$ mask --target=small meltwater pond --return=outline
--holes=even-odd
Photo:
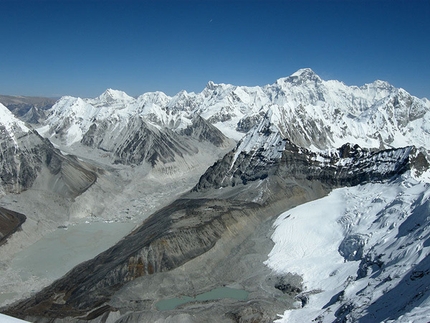
[[[245,290],[226,287],[219,287],[198,295],[194,297],[185,296],[181,297],[162,300],[156,303],[156,308],[159,310],[173,310],[178,306],[184,304],[192,302],[199,302],[224,299],[247,300],[249,293]]]

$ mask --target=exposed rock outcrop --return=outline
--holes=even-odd
[[[11,235],[20,228],[20,226],[26,221],[26,216],[22,214],[0,207],[0,245],[4,243],[10,235]]]
[[[244,151],[239,153],[232,151],[207,170],[193,190],[198,191],[214,188],[233,186],[263,179],[275,175],[285,179],[289,179],[313,181],[318,181],[327,187],[351,186],[372,181],[382,181],[402,173],[411,168],[411,161],[416,150],[414,147],[410,147],[380,151],[363,149],[356,145],[346,144],[337,150],[333,150],[323,153],[317,153],[297,146],[285,138],[277,142],[283,148],[280,158],[267,158],[267,151],[261,148],[248,152]]]
[[[14,137],[14,139],[8,136],[1,137],[2,154],[0,162],[2,166],[0,172],[0,187],[7,193],[18,193],[31,187],[35,182],[38,176],[42,173],[46,180],[51,185],[45,185],[46,189],[59,194],[65,197],[75,197],[79,195],[95,182],[97,177],[95,172],[90,169],[87,165],[76,158],[70,155],[65,156],[46,139],[42,138],[37,132],[31,130]],[[44,168],[50,172],[43,172]]]
[[[217,147],[222,147],[228,145],[229,141],[221,131],[201,117],[197,116],[198,117],[194,118],[192,124],[181,130],[179,133],[186,136],[192,137],[196,139],[201,142],[207,142],[212,144]]]

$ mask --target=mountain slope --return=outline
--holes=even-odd
[[[16,194],[20,194],[33,188],[37,190],[43,190],[54,196],[66,199],[75,198],[86,190],[96,181],[97,175],[92,169],[72,156],[64,156],[47,140],[43,138],[36,132],[28,127],[21,121],[14,117],[8,109],[0,104],[0,143],[1,147],[0,164],[0,198]],[[2,229],[1,235],[4,239],[16,231],[25,220],[26,216],[17,212],[12,211],[7,208],[2,208],[2,215],[0,221]]]

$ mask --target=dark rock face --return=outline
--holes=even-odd
[[[269,159],[263,148],[250,152],[241,152],[233,163],[235,152],[231,152],[211,167],[201,178],[193,190],[198,191],[213,188],[232,186],[239,184],[246,184],[252,181],[261,180],[273,175],[286,179],[291,178],[297,180],[318,181],[328,187],[351,186],[373,181],[382,181],[404,172],[410,168],[410,156],[416,149],[411,147],[378,151],[372,151],[348,144],[344,145],[336,151],[326,154],[317,153],[299,147],[284,138],[285,145],[281,158]]]
[[[257,114],[255,115],[248,116],[243,118],[238,122],[236,130],[241,132],[246,133],[249,131],[261,121],[263,115]]]
[[[0,245],[6,241],[8,237],[18,230],[22,224],[26,221],[26,216],[22,214],[0,207]]]
[[[343,256],[345,260],[350,261],[356,261],[362,259],[364,247],[366,243],[367,236],[360,234],[355,234],[345,237],[345,238],[340,245],[338,250],[341,256]]]
[[[191,137],[195,138],[201,142],[208,142],[212,144],[217,147],[221,147],[226,145],[227,139],[222,132],[198,115],[193,121],[192,125],[189,126],[181,131],[180,134]]]
[[[161,130],[154,127],[145,122],[141,117],[135,116],[129,123],[127,127],[116,130],[115,125],[111,124],[107,121],[97,125],[93,124],[86,133],[81,141],[82,144],[109,152],[113,153],[115,163],[140,165],[143,161],[150,162],[153,166],[159,162],[164,163],[173,162],[177,156],[181,157],[185,154],[193,154],[198,151],[189,145],[176,134],[172,131],[166,128]]]
[[[79,195],[95,182],[97,177],[96,173],[72,156],[64,156],[46,139],[42,138],[36,131],[30,131],[26,133],[16,133],[15,140],[3,129],[0,133],[0,143],[2,151],[2,155],[0,161],[1,166],[0,173],[0,186],[6,193],[18,193],[24,190],[31,188],[43,168],[48,168],[52,183],[50,187],[51,190],[65,197],[74,197]]]

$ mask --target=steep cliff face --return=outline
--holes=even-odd
[[[196,116],[192,121],[192,124],[187,126],[186,128],[179,131],[180,134],[196,139],[200,142],[205,142],[213,144],[216,147],[226,147],[234,141],[230,140],[219,130],[200,116]]]

